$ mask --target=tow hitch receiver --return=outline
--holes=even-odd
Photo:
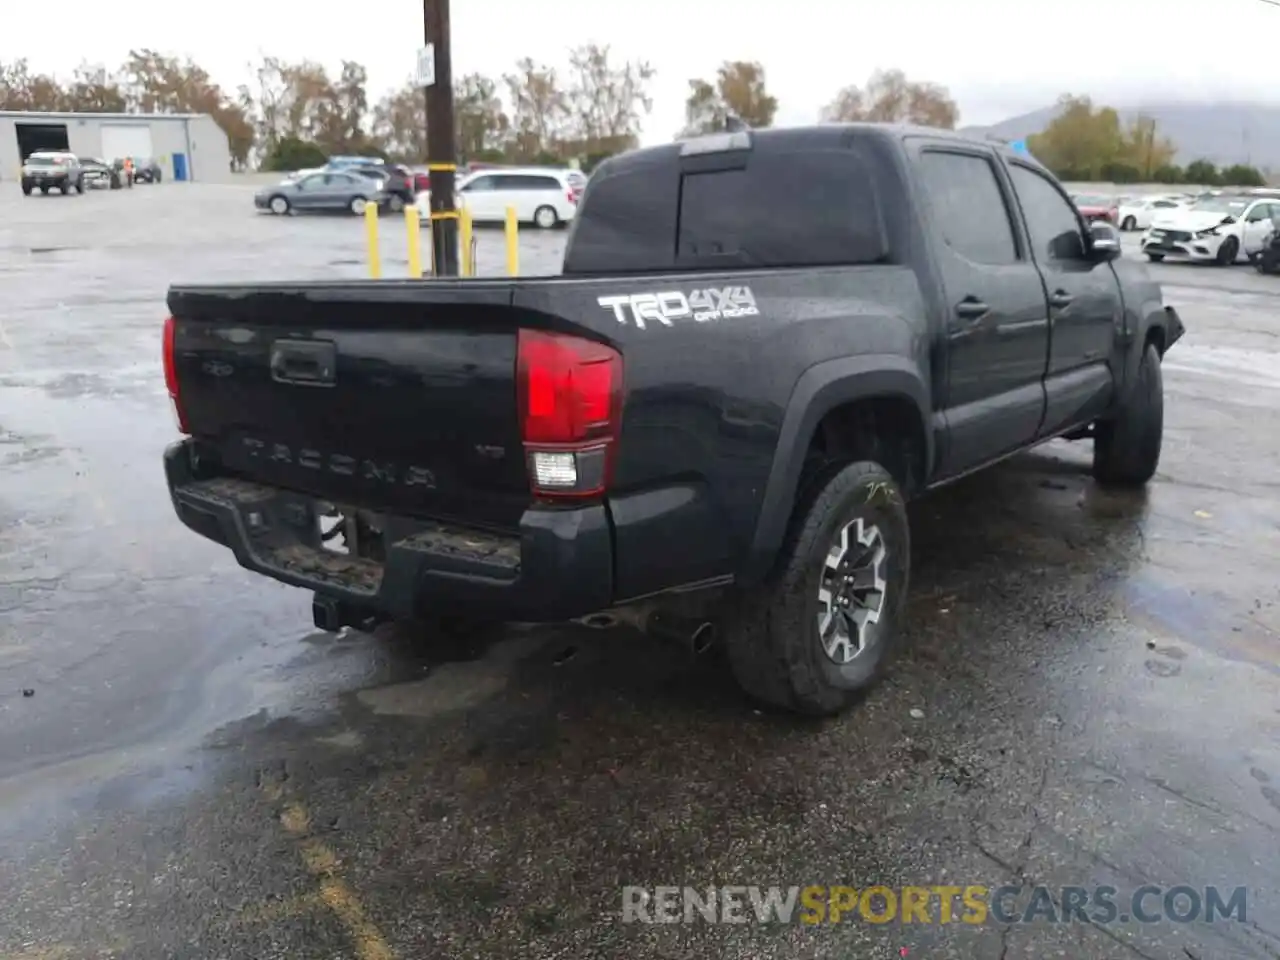
[[[313,621],[316,628],[328,632],[338,632],[344,627],[349,626],[362,631],[371,631],[387,618],[376,611],[335,598],[316,594],[313,598]]]

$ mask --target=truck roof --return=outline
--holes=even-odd
[[[715,133],[679,140],[674,143],[636,149],[608,159],[604,162],[615,170],[635,164],[645,165],[658,156],[682,153],[690,145],[719,141],[728,143],[731,138],[741,138],[743,143],[812,147],[845,142],[851,136],[870,137],[888,141],[900,141],[908,137],[918,136],[986,147],[1003,156],[1034,161],[1032,157],[1019,153],[1004,141],[990,137],[912,124],[857,122],[743,130],[732,133]]]

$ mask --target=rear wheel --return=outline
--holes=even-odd
[[[62,183],[59,188],[62,194],[65,196],[69,195],[73,189],[73,184],[68,180]]]
[[[1149,253],[1147,255],[1148,259],[1152,262],[1162,262],[1165,258],[1163,254]]]
[[[1160,353],[1153,344],[1147,343],[1140,360],[1136,380],[1122,407],[1113,418],[1095,423],[1093,467],[1093,475],[1099,483],[1118,486],[1140,486],[1146,484],[1156,472],[1161,452],[1163,427],[1163,391]]]
[[[726,650],[735,678],[748,694],[771,705],[810,715],[831,715],[849,706],[877,680],[900,632],[910,564],[910,536],[904,500],[891,474],[876,462],[862,461],[832,468],[813,482],[798,506],[775,573],[767,583],[746,597],[727,630]]]
[[[1127,216],[1121,224],[1121,230],[1128,232],[1132,231],[1136,229],[1136,219],[1132,216]]]
[[[541,206],[535,211],[534,218],[535,225],[542,229],[552,229],[558,224],[559,220],[558,214],[552,206]]]
[[[42,195],[48,195],[50,191],[50,187],[45,185],[41,185],[40,190]]]
[[[403,198],[397,194],[393,194],[389,196],[388,205],[389,212],[397,213],[401,212],[405,206]]]

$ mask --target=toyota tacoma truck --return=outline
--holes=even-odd
[[[326,631],[387,621],[644,623],[656,632],[705,639],[713,628],[741,685],[753,698],[806,714],[833,714],[851,703],[879,675],[902,632],[911,557],[906,501],[1052,438],[1089,439],[1097,483],[1141,486],[1155,474],[1162,443],[1162,357],[1185,330],[1142,263],[1122,259],[1114,227],[1088,224],[1045,168],[999,144],[930,129],[882,125],[828,125],[790,130],[738,131],[630,152],[607,161],[589,179],[558,276],[495,279],[344,281],[172,287],[163,338],[165,380],[183,437],[163,457],[174,508],[188,528],[231,549],[244,568],[314,592],[314,622]]]

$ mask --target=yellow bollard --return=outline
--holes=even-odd
[[[404,207],[408,246],[408,271],[410,278],[421,279],[423,274],[421,256],[421,245],[419,212],[415,204],[409,204]]]
[[[377,204],[371,202],[366,204],[364,212],[370,279],[381,279],[381,268],[378,233],[378,211]]]
[[[506,208],[505,228],[507,273],[513,277],[519,274],[518,227],[518,221],[515,207],[511,206]]]
[[[464,208],[460,211],[459,224],[459,229],[461,249],[461,275],[465,277],[474,276],[473,223],[470,211]]]

